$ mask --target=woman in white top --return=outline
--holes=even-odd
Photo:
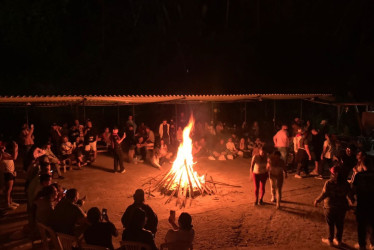
[[[169,223],[172,225],[173,229],[169,229],[165,237],[165,241],[166,243],[173,242],[182,242],[192,244],[194,237],[195,233],[192,224],[192,218],[190,214],[184,212],[182,213],[181,213],[178,219],[178,225],[176,225],[175,220],[175,213],[170,215],[169,219]],[[177,248],[179,249],[169,248],[167,249],[174,250],[184,250],[183,248],[179,247]],[[186,250],[188,249],[190,248],[186,248]]]
[[[328,167],[330,168],[332,167],[333,153],[333,145],[331,140],[331,136],[329,134],[325,134],[325,140],[323,146],[323,150],[321,156],[321,165],[323,170],[323,166],[327,163]]]
[[[16,160],[18,155],[18,147],[17,143],[13,141],[12,144],[13,149],[11,153],[6,152],[6,145],[2,142],[0,142],[0,163],[1,169],[4,174],[5,188],[6,199],[7,205],[7,209],[15,209],[20,205],[12,201],[12,191],[14,182],[16,175],[14,160]]]
[[[261,146],[259,149],[259,154],[253,156],[250,169],[253,175],[253,180],[255,187],[255,201],[254,205],[263,204],[263,197],[265,193],[265,188],[266,182],[268,178],[267,163],[267,159],[266,154]],[[259,189],[261,183],[261,190],[260,201],[259,198]]]

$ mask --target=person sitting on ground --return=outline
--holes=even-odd
[[[238,155],[241,157],[245,158],[249,158],[251,154],[251,150],[248,149],[248,146],[245,141],[245,138],[241,138],[239,142],[238,151]]]
[[[146,212],[140,208],[139,207],[135,207],[132,212],[131,217],[131,219],[128,224],[124,231],[123,230],[122,239],[124,241],[131,241],[143,243],[148,245],[151,249],[152,250],[156,250],[158,249],[155,244],[154,239],[152,232],[145,229],[144,226],[146,222]]]
[[[68,136],[63,136],[62,140],[61,149],[61,159],[62,163],[64,166],[64,172],[66,169],[66,165],[68,164],[69,166],[70,171],[71,169],[71,165],[72,161],[74,158],[73,152],[74,148],[74,145],[68,140]]]
[[[44,158],[45,151],[34,145],[33,146],[32,148],[31,148],[26,156],[25,163],[27,165],[26,174],[25,191],[27,191],[29,185],[32,180],[39,174],[40,166],[41,159]]]
[[[226,147],[224,139],[220,139],[219,143],[218,143],[213,151],[211,156],[209,156],[209,159],[212,160],[218,159],[219,160],[226,160],[227,150],[226,152]]]
[[[282,158],[281,153],[280,151],[275,151],[272,156],[268,157],[267,169],[269,173],[269,179],[271,186],[271,191],[272,195],[271,202],[276,202],[276,208],[279,209],[282,195],[282,189],[284,178],[287,178],[286,164]]]
[[[341,246],[343,233],[345,215],[349,208],[349,203],[347,199],[348,196],[352,204],[354,200],[350,186],[347,181],[340,173],[338,165],[330,168],[331,176],[330,180],[326,181],[321,194],[314,202],[314,206],[318,206],[316,205],[324,199],[324,211],[326,219],[328,226],[328,238],[322,238],[322,242],[330,246],[334,244],[337,246]],[[337,231],[336,236],[334,239],[334,234],[335,226]]]
[[[199,157],[202,151],[202,147],[199,142],[198,140],[197,140],[193,142],[192,149],[192,154],[194,158],[195,158]]]
[[[15,166],[14,161],[17,159],[18,155],[18,147],[17,143],[13,141],[14,142],[8,143],[10,144],[9,146],[2,142],[0,142],[0,170],[3,174],[4,178],[5,189],[6,203],[6,209],[12,209],[12,210],[16,209],[19,205],[18,203],[13,202],[12,197],[12,195],[13,187],[16,175]],[[7,145],[9,149],[8,151],[7,149]]]
[[[178,225],[176,225],[175,220],[175,212],[171,214],[169,218],[169,222],[173,228],[174,229],[169,229],[167,233],[166,232],[165,241],[166,243],[173,242],[183,242],[187,243],[192,244],[195,234],[192,224],[192,218],[190,214],[184,212],[180,214],[179,218],[178,219]],[[180,248],[179,248],[177,249],[173,249],[176,250],[185,250]],[[168,249],[173,250],[172,248],[168,248]]]
[[[80,230],[76,230],[76,225],[82,226],[86,224],[86,215],[83,211],[78,205],[77,203],[79,199],[79,194],[77,190],[73,188],[66,191],[66,197],[59,202],[56,206],[52,214],[50,221],[50,225],[54,230],[54,231],[63,233],[71,235],[80,235]]]
[[[145,191],[141,189],[137,189],[133,195],[134,201],[133,205],[128,206],[121,219],[124,228],[126,228],[130,227],[132,222],[133,218],[134,211],[138,208],[141,208],[146,214],[147,220],[145,224],[143,225],[145,229],[151,231],[154,237],[157,231],[158,220],[157,216],[149,205],[145,204],[144,192]]]
[[[58,193],[54,185],[50,185],[48,186],[43,187],[38,196],[39,197],[34,200],[35,212],[35,218],[36,222],[39,222],[45,225],[47,225],[49,220],[52,215],[55,205],[56,200],[57,202]]]
[[[238,156],[238,150],[236,148],[232,138],[229,138],[227,143],[226,144],[227,159],[228,159],[232,160]]]
[[[160,141],[160,146],[159,155],[160,165],[163,165],[163,163],[170,160],[173,154],[170,151],[169,153],[168,147],[164,140],[162,138]]]
[[[103,209],[103,214],[97,207],[93,207],[88,210],[87,214],[87,218],[89,225],[87,229],[85,230],[84,235],[85,242],[88,244],[106,247],[112,250],[114,249],[112,242],[112,236],[116,237],[118,236],[118,232],[114,224],[110,221],[108,216],[106,210]]]
[[[58,178],[62,179],[64,178],[61,173],[61,169],[60,171],[61,166],[63,166],[64,170],[65,173],[66,171],[66,165],[63,165],[62,164],[58,157],[52,152],[51,148],[51,144],[49,141],[47,144],[43,146],[43,150],[45,151],[45,156],[48,157],[49,163],[50,163],[52,168],[57,171],[58,175]]]

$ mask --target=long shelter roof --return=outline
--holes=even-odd
[[[37,96],[0,96],[0,105],[11,106],[23,106],[27,105],[38,106],[59,106],[74,105],[97,106],[131,105],[145,104],[150,103],[167,103],[171,104],[186,103],[220,102],[240,102],[266,100],[281,100],[304,99],[312,100],[317,99],[323,100],[326,102],[332,101],[333,96],[330,94],[231,94],[225,95],[57,95]]]

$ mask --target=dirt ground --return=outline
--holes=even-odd
[[[324,220],[322,205],[313,208],[313,200],[318,196],[322,189],[324,181],[311,178],[295,179],[291,173],[285,181],[283,191],[283,202],[280,210],[276,210],[274,204],[270,203],[270,183],[266,183],[265,206],[254,206],[254,194],[253,183],[249,176],[249,159],[236,159],[232,161],[211,161],[207,159],[198,159],[194,169],[201,175],[207,173],[213,177],[215,181],[242,186],[234,187],[222,185],[217,185],[217,193],[213,195],[199,196],[193,200],[191,205],[181,209],[175,206],[175,200],[165,205],[166,198],[158,193],[153,193],[154,197],[146,197],[146,201],[158,215],[159,221],[158,231],[155,239],[158,246],[163,242],[166,232],[170,227],[167,221],[170,209],[176,210],[177,218],[181,212],[186,211],[192,215],[195,232],[194,249],[326,249],[330,248],[321,244],[321,237],[326,236],[326,224]],[[169,163],[163,165],[163,169],[159,170],[145,164],[126,164],[127,173],[117,175],[112,172],[113,159],[109,156],[102,153],[94,164],[80,171],[75,170],[66,172],[65,179],[58,182],[65,188],[77,188],[82,196],[87,195],[87,200],[83,208],[86,212],[91,207],[107,208],[109,217],[122,234],[121,217],[127,206],[133,202],[132,195],[137,188],[144,188],[143,184],[151,177],[157,177],[168,171],[171,166]],[[19,231],[26,222],[25,203],[19,208],[0,219],[0,249],[28,249],[32,246],[27,239],[23,239]],[[340,249],[351,249],[357,241],[356,225],[354,215],[352,211],[347,214],[343,239],[346,244]],[[22,182],[18,181],[15,190],[15,197],[22,203]],[[113,240],[114,246],[119,247],[120,236]]]

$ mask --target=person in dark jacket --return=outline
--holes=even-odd
[[[144,195],[144,190],[138,188],[133,196],[134,200],[134,203],[127,208],[121,219],[124,228],[127,229],[130,225],[132,223],[134,211],[138,208],[141,208],[146,214],[147,220],[144,226],[144,229],[151,231],[154,237],[157,231],[158,219],[157,215],[154,212],[150,206],[144,203],[145,200]]]
[[[140,242],[146,244],[150,247],[151,250],[156,250],[158,249],[155,244],[153,236],[151,231],[147,230],[144,228],[146,220],[146,212],[141,209],[142,208],[136,207],[132,210],[131,219],[123,232],[122,237],[123,242],[124,241],[129,241]]]
[[[331,246],[335,245],[339,246],[342,244],[342,240],[344,224],[344,220],[346,212],[349,208],[348,197],[352,204],[354,201],[353,194],[351,191],[350,185],[341,173],[341,167],[335,166],[330,169],[331,174],[331,178],[327,181],[326,181],[321,194],[318,196],[314,202],[314,206],[316,206],[322,201],[324,201],[324,212],[327,224],[328,224],[328,238],[322,238],[322,242]],[[334,239],[334,232],[336,226],[336,236]]]
[[[368,229],[371,231],[370,238],[372,248],[374,245],[374,198],[374,172],[372,164],[366,164],[362,171],[356,174],[353,183],[353,190],[356,196],[357,200],[356,216],[357,226],[358,239],[359,249],[366,249],[366,237]]]

